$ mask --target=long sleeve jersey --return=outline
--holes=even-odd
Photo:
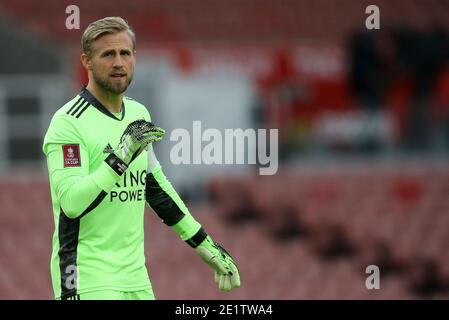
[[[147,108],[133,99],[125,97],[122,104],[122,111],[120,117],[111,113],[84,87],[78,95],[59,109],[53,117],[44,139],[43,148],[47,161],[55,229],[52,242],[51,275],[55,298],[62,298],[90,291],[103,290],[135,291],[145,289],[151,286],[146,268],[144,250],[144,213],[146,197],[157,200],[153,207],[158,214],[165,211],[170,213],[161,215],[171,219],[171,226],[176,227],[176,223],[186,216],[194,221],[178,233],[183,240],[187,240],[196,234],[201,227],[191,216],[188,210],[166,178],[160,165],[154,155],[151,145],[135,159],[123,173],[115,170],[107,160],[110,150],[117,145],[125,129],[132,121],[140,119],[152,121]],[[147,180],[151,180],[151,188],[147,188]]]

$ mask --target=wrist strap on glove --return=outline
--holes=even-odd
[[[207,236],[207,234],[205,231],[203,227],[201,227],[199,231],[193,236],[190,239],[186,240],[187,244],[189,244],[192,248],[196,248],[200,243],[202,243]]]
[[[115,154],[111,153],[104,161],[120,176],[125,172],[128,167],[125,162],[124,162],[118,157]]]

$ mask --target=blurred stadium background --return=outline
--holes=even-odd
[[[204,128],[279,128],[279,172],[272,176],[259,176],[256,165],[172,165],[168,154],[173,144],[168,138],[157,146],[157,154],[169,178],[207,230],[233,254],[241,269],[243,287],[229,294],[220,293],[215,287],[212,275],[188,246],[183,243],[148,210],[146,217],[146,256],[156,296],[160,299],[380,299],[449,298],[449,41],[449,0],[385,0],[371,1],[349,0],[201,0],[55,1],[0,0],[0,204],[0,299],[52,299],[49,265],[53,221],[46,167],[41,150],[42,139],[53,112],[80,89],[87,78],[79,62],[81,33],[91,21],[111,15],[124,17],[136,31],[138,57],[135,78],[127,94],[149,106],[154,120],[169,132],[175,128],[185,128],[191,132],[193,120],[201,120]],[[365,8],[371,4],[379,5],[381,30],[367,30]],[[380,268],[380,290],[367,290],[365,268],[372,263]],[[72,4],[80,7],[80,30],[66,30],[66,7]]]

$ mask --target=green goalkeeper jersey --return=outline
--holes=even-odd
[[[129,166],[124,173],[116,171],[104,161],[112,148],[116,146],[127,125],[137,119],[152,120],[146,107],[130,98],[123,98],[122,112],[119,117],[111,113],[84,87],[80,93],[56,112],[52,119],[44,140],[43,147],[47,160],[55,228],[52,245],[51,272],[54,293],[56,298],[98,290],[138,291],[151,286],[145,264],[144,245],[144,226],[145,186],[148,164],[147,151],[142,152]]]

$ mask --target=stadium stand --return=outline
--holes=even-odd
[[[245,287],[228,295],[218,292],[212,282],[201,281],[209,270],[197,259],[191,249],[183,243],[148,210],[146,217],[146,234],[147,262],[156,295],[161,299],[182,299],[188,296],[193,299],[400,299],[428,297],[447,298],[449,285],[448,256],[449,207],[446,200],[449,178],[449,168],[445,166],[432,167],[410,166],[399,172],[396,166],[367,165],[356,169],[352,167],[335,169],[300,167],[285,176],[272,179],[265,187],[250,185],[258,182],[250,177],[234,179],[217,177],[210,186],[213,205],[192,205],[191,210],[218,241],[223,240],[240,264]],[[0,184],[2,211],[0,218],[0,299],[51,299],[51,291],[48,271],[52,230],[53,226],[47,182],[37,180],[31,183],[4,181]],[[365,285],[365,267],[372,264],[380,266],[382,290],[366,290]],[[20,201],[23,194],[31,195],[27,201]],[[275,208],[287,202],[284,211]],[[287,189],[291,196],[281,199]],[[260,200],[271,194],[264,202]]]

